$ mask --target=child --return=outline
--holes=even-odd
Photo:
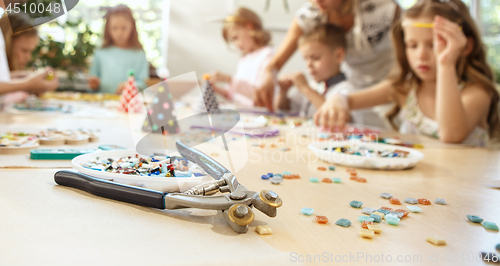
[[[235,75],[232,77],[228,75],[216,72],[211,75],[210,81],[214,89],[214,91],[222,95],[226,98],[244,106],[253,106],[254,91],[261,84],[262,72],[266,67],[273,53],[271,46],[269,46],[271,39],[270,33],[264,29],[260,18],[252,10],[241,7],[233,14],[225,19],[222,34],[226,42],[235,46],[242,52],[242,58],[239,60]],[[215,84],[218,82],[230,83],[228,89],[222,89]]]
[[[280,79],[280,91],[276,99],[276,108],[284,110],[299,111],[301,116],[312,117],[317,109],[325,102],[325,98],[331,97],[335,93],[340,91],[342,86],[339,83],[345,80],[344,74],[340,72],[340,66],[345,56],[346,42],[343,31],[340,27],[330,24],[316,26],[312,31],[303,35],[299,41],[299,49],[306,61],[308,73],[319,86],[316,90],[309,86],[303,74],[300,72],[286,76]],[[296,86],[299,92],[290,98],[287,97],[287,93],[292,85]]]
[[[395,117],[400,119],[400,132],[421,134],[436,138],[448,143],[464,143],[476,146],[486,146],[488,140],[498,140],[500,128],[498,112],[499,95],[495,88],[493,74],[485,59],[485,51],[479,32],[464,3],[459,0],[438,1],[424,0],[419,2],[405,12],[401,23],[395,24],[392,32],[398,67],[398,71],[391,79],[384,81],[370,89],[344,96],[340,95],[335,96],[322,107],[315,116],[315,123],[329,128],[345,125],[347,111],[395,101],[398,107],[387,115],[393,123]]]
[[[127,80],[127,74],[130,69],[134,70],[137,86],[143,89],[147,87],[143,81],[149,77],[149,64],[145,56],[141,43],[139,42],[136,24],[131,11],[126,5],[119,5],[110,9],[105,16],[104,41],[101,49],[96,51],[93,63],[90,70],[89,86],[94,90],[98,90],[103,93],[120,94],[123,89],[124,82]]]

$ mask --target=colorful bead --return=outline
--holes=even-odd
[[[265,225],[261,225],[257,226],[255,230],[258,234],[263,235],[269,235],[273,233],[272,229],[269,226]]]
[[[363,214],[370,215],[377,210],[369,207],[367,207],[363,209],[362,212]]]
[[[403,201],[406,203],[411,204],[417,204],[418,202],[418,200],[414,198],[407,198]]]
[[[351,207],[356,208],[360,208],[363,204],[363,202],[358,201],[354,200],[349,203]]]
[[[381,212],[375,211],[377,212],[372,213],[372,215],[376,215],[380,216],[381,219],[385,219],[384,218],[386,214]]]
[[[270,178],[274,176],[274,174],[273,173],[269,173],[267,174]]]
[[[368,224],[367,227],[369,228],[367,229],[376,233],[381,233],[382,231],[381,227],[379,226],[381,225],[375,224]]]
[[[374,232],[367,229],[360,229],[360,236],[364,238],[368,238],[372,239],[374,236]]]
[[[277,185],[280,184],[283,180],[282,178],[278,178],[274,177],[270,180],[271,184]]]
[[[302,214],[310,216],[311,215],[314,213],[314,209],[305,207],[301,209],[301,212]]]
[[[361,225],[362,228],[368,229],[368,225],[373,225],[373,221],[363,221]]]
[[[357,177],[357,175],[358,177],[357,172],[351,172],[350,175],[352,177]]]
[[[391,198],[389,201],[390,204],[399,205],[401,205],[401,203],[399,199],[395,198]]]
[[[285,175],[289,175],[293,174],[289,171],[285,171],[281,174],[284,176]]]
[[[312,177],[308,180],[312,183],[319,183],[319,182],[318,178]]]
[[[402,218],[403,217],[409,216],[407,215],[411,212],[410,211],[401,209],[397,209],[395,210],[394,211],[394,212],[398,212],[403,214]]]
[[[351,221],[347,219],[343,218],[342,218],[338,220],[337,220],[335,224],[343,227],[349,227],[351,225]]]
[[[334,171],[336,169],[335,166],[329,166],[329,168],[328,166],[329,170]]]
[[[359,177],[356,181],[361,183],[365,183],[368,181],[364,178]]]
[[[372,214],[369,216],[375,220],[372,222],[379,223],[380,223],[382,219],[382,217],[380,215]]]
[[[419,213],[423,210],[422,209],[416,206],[412,206],[408,205],[407,207],[411,212],[415,213]]]
[[[362,222],[367,221],[373,222],[374,220],[374,218],[363,215],[364,216],[360,216],[356,219],[358,219],[358,221],[362,223]]]
[[[300,179],[300,176],[297,174],[291,174],[289,175],[283,175],[283,178],[286,179]]]
[[[356,172],[356,169],[352,168],[347,168],[346,171],[349,172]]]
[[[317,169],[321,171],[326,171],[326,168],[321,166],[317,167]]]
[[[359,178],[355,176],[351,176],[350,179],[351,180],[357,181],[358,179]]]
[[[497,244],[495,248],[496,248],[496,250],[500,251],[500,244]]]
[[[493,230],[495,231],[499,231],[499,227],[495,224],[497,223],[487,221],[483,221],[482,224],[485,229]]]
[[[332,183],[332,179],[328,178],[323,178],[322,181],[324,183]]]
[[[427,239],[426,240],[431,243],[435,245],[446,245],[446,241],[443,239],[437,236],[433,236],[431,237],[427,237]]]
[[[394,215],[390,215],[390,214],[386,216],[385,215],[385,219],[388,224],[393,225],[399,225],[400,219],[396,216]]]
[[[385,199],[391,199],[393,196],[394,195],[386,192],[382,193],[380,193],[380,197],[384,198]]]
[[[387,207],[381,207],[380,209],[389,211],[389,212],[393,211],[393,208]]]
[[[391,212],[389,210],[383,209],[378,209],[377,212],[383,213],[385,215],[389,214]]]
[[[325,216],[323,216],[315,215],[315,218],[317,222],[321,224],[325,224],[328,223],[329,219]]]
[[[267,175],[263,175],[262,174],[261,179],[268,180],[269,178],[269,176]]]
[[[418,199],[418,203],[424,205],[431,205],[431,202],[427,199],[423,198],[419,198],[421,199]]]
[[[388,215],[394,215],[398,217],[400,220],[402,218],[404,214],[400,212],[393,211]]]
[[[484,220],[481,217],[473,215],[466,215],[469,220],[474,223],[480,223]]]
[[[446,199],[436,198],[434,202],[435,204],[446,205],[447,205],[446,201],[444,200]]]
[[[341,183],[341,178],[332,178],[333,182],[336,183]]]

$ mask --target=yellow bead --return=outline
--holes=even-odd
[[[371,213],[377,215],[381,217],[381,219],[384,219],[385,215],[384,213],[377,212],[373,212],[375,213]]]
[[[255,230],[258,234],[263,235],[269,235],[273,233],[271,228],[269,226],[265,225],[261,225],[257,226]]]
[[[434,237],[428,237],[426,240],[431,243],[435,245],[446,245],[446,241],[443,239],[437,236],[432,236]]]
[[[360,232],[360,236],[366,238],[370,238],[370,239],[374,237],[374,232],[366,229],[361,229]]]
[[[376,233],[381,233],[382,231],[381,227],[379,226],[381,225],[375,224],[371,224],[370,226],[370,224],[366,226],[369,228],[367,229]]]

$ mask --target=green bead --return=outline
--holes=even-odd
[[[373,222],[374,220],[374,218],[367,216],[363,215],[361,216],[360,216],[357,218],[359,222],[368,221]]]
[[[375,214],[371,214],[370,217],[374,219],[374,222],[378,223],[382,222],[380,221],[382,220],[380,216]]]
[[[482,223],[483,227],[490,230],[499,231],[499,227],[493,222],[485,221],[483,222]]]
[[[408,210],[409,210],[414,213],[419,213],[423,210],[422,209],[416,206],[407,205],[409,206],[407,206]]]
[[[312,177],[308,180],[312,183],[319,183],[319,182],[318,178]]]
[[[356,208],[360,208],[363,204],[363,202],[358,201],[354,200],[349,203],[351,207]]]
[[[480,223],[484,220],[482,218],[475,215],[466,215],[469,220],[474,223]]]
[[[341,178],[332,178],[333,182],[336,183],[341,183]]]
[[[338,220],[337,220],[335,224],[343,227],[349,227],[351,225],[351,221],[347,219],[343,218],[342,218]]]
[[[336,169],[335,166],[329,166],[329,170],[333,170],[332,171]]]
[[[390,213],[390,211],[383,209],[378,209],[377,212],[384,213],[382,214],[386,215]]]
[[[397,216],[393,215],[388,215],[384,217],[386,218],[385,219],[388,224],[393,225],[399,225],[400,220]]]

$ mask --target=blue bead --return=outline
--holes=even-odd
[[[378,223],[382,222],[380,221],[382,220],[380,216],[375,214],[371,214],[370,217],[374,219],[374,222]]]
[[[314,213],[314,209],[305,207],[301,209],[301,212],[302,214],[310,216],[311,215]]]
[[[269,178],[269,176],[267,175],[263,175],[262,174],[261,179],[268,180]]]
[[[274,176],[273,173],[269,173],[267,174],[269,177],[273,177]]]

